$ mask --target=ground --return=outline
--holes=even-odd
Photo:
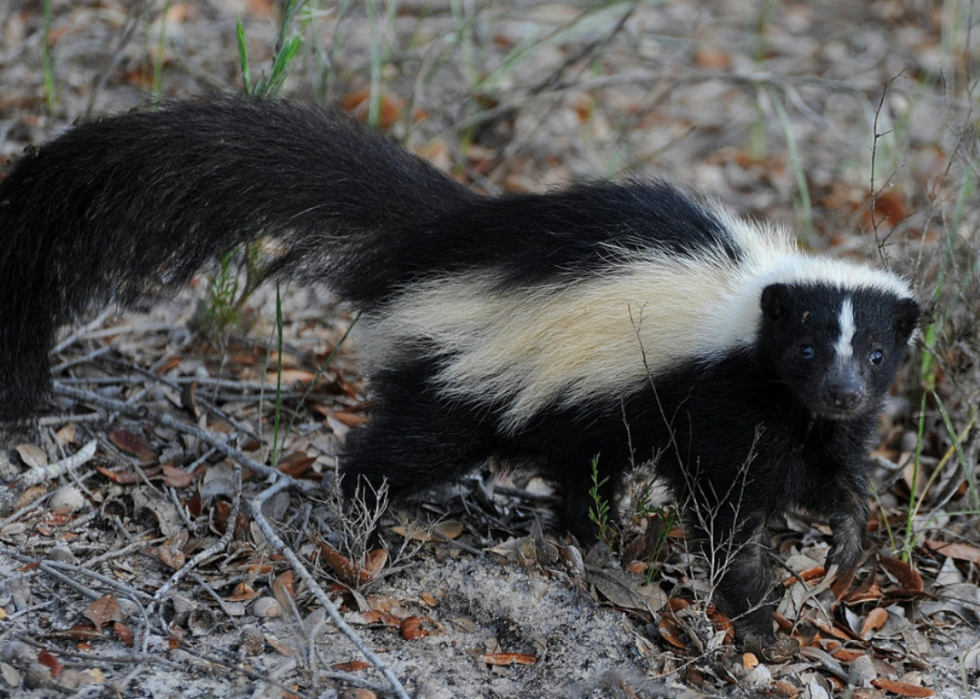
[[[364,418],[371,388],[359,373],[356,339],[344,340],[354,316],[316,286],[282,285],[282,347],[276,335],[276,289],[265,286],[239,306],[216,301],[214,269],[179,297],[142,311],[99,310],[64,330],[53,360],[56,387],[37,436],[9,447],[0,463],[0,696],[267,697],[434,697],[980,696],[980,550],[976,418],[980,395],[978,180],[976,2],[889,0],[863,3],[754,1],[641,3],[497,2],[306,3],[290,16],[269,0],[10,2],[0,5],[0,157],[11,162],[81,120],[209,93],[244,91],[243,62],[249,65],[250,87],[280,75],[279,96],[331,105],[370,120],[456,178],[484,193],[541,191],[582,178],[666,177],[743,215],[794,228],[808,249],[880,262],[911,278],[926,310],[921,332],[883,417],[870,533],[873,549],[847,590],[821,584],[829,531],[824,523],[793,515],[778,526],[781,644],[774,649],[739,648],[710,602],[710,576],[660,506],[641,512],[623,501],[624,529],[609,546],[583,547],[550,530],[553,500],[547,485],[533,478],[477,477],[381,518],[382,548],[353,564],[344,546],[365,528],[344,524],[332,485],[338,445]],[[271,490],[266,467],[275,460],[282,475]],[[247,61],[242,61],[236,24],[240,20]]]

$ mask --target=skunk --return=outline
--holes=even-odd
[[[56,328],[97,303],[132,304],[180,286],[210,261],[238,244],[266,236],[279,242],[269,273],[323,283],[363,312],[361,339],[377,399],[370,421],[350,435],[341,463],[346,492],[387,482],[394,497],[412,496],[492,461],[537,471],[561,487],[561,524],[584,540],[595,537],[587,512],[595,467],[602,497],[612,503],[630,466],[650,462],[684,507],[687,531],[720,566],[719,600],[735,620],[739,635],[773,639],[768,521],[791,506],[826,515],[834,530],[828,565],[847,570],[859,561],[868,512],[869,449],[882,404],[921,314],[909,285],[893,274],[856,263],[801,254],[787,233],[734,218],[718,208],[696,202],[664,182],[590,183],[551,193],[492,197],[475,194],[380,134],[340,115],[293,103],[215,97],[81,124],[21,160],[0,185],[0,419],[9,427],[30,423],[50,385],[48,358]]]

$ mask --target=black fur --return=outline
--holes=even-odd
[[[720,246],[733,265],[744,253],[726,233],[724,221],[662,183],[591,184],[552,194],[480,198],[382,136],[343,117],[305,106],[239,99],[176,103],[156,112],[135,113],[77,127],[20,162],[0,185],[0,420],[13,427],[32,420],[50,383],[47,357],[56,328],[96,303],[134,304],[149,293],[171,291],[231,246],[265,235],[280,239],[284,251],[272,271],[322,281],[373,318],[383,318],[387,307],[414,284],[434,277],[486,270],[502,289],[519,289],[547,283],[560,289],[599,275],[633,253],[656,250],[663,256],[695,259],[701,249]],[[407,343],[371,377],[378,400],[371,421],[351,435],[343,463],[348,492],[363,478],[375,486],[387,478],[395,497],[409,496],[466,472],[492,458],[519,466],[532,465],[563,488],[562,523],[584,539],[593,536],[587,515],[591,462],[596,453],[606,498],[613,499],[630,464],[655,459],[658,473],[685,504],[688,529],[725,563],[719,591],[740,632],[772,638],[767,521],[794,505],[826,514],[835,530],[829,562],[848,568],[858,561],[867,513],[868,450],[878,411],[919,315],[914,300],[845,286],[778,283],[763,292],[757,342],[708,362],[693,351],[688,362],[648,377],[635,391],[582,404],[545,406],[514,430],[501,427],[504,403],[445,396],[435,378],[450,355],[420,338]],[[845,294],[852,294],[860,331],[855,337],[855,360],[842,368],[827,350],[840,331],[835,313]],[[884,350],[881,363],[864,361],[875,350]],[[813,346],[812,356],[802,356],[800,345]]]

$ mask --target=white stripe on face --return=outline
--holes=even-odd
[[[838,319],[840,334],[835,344],[835,352],[838,358],[842,359],[846,359],[851,357],[853,353],[852,341],[856,330],[852,302],[850,297],[846,297],[842,303]]]

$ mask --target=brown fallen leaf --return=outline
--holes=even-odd
[[[120,449],[137,457],[144,462],[148,462],[154,460],[156,455],[154,451],[147,442],[137,435],[129,431],[120,429],[114,431],[109,434],[109,440]]]
[[[89,604],[83,613],[83,616],[92,622],[97,629],[101,629],[114,622],[123,622],[123,615],[118,601],[113,595],[107,595]]]
[[[888,612],[880,606],[870,611],[863,622],[860,635],[862,639],[868,640],[872,631],[882,628],[888,617]]]
[[[133,472],[127,469],[116,471],[104,466],[100,465],[95,467],[97,471],[115,483],[123,485],[133,484],[139,480]]]
[[[360,615],[362,624],[369,626],[377,626],[395,628],[400,628],[403,620],[389,612],[377,609],[372,609],[364,611]]]
[[[910,592],[917,593],[922,592],[924,588],[923,581],[920,575],[911,564],[896,559],[888,558],[880,558],[880,565],[897,580],[903,592]]]
[[[52,654],[46,650],[40,650],[37,655],[37,659],[40,664],[48,668],[52,678],[57,678],[64,669],[63,664]]]
[[[287,657],[294,655],[296,651],[290,646],[270,636],[266,636],[266,642],[280,654]]]
[[[186,545],[188,541],[189,535],[185,529],[170,537],[160,546],[156,549],[158,556],[163,563],[174,570],[180,570],[186,561],[186,557],[183,549]]]
[[[289,609],[295,606],[294,595],[294,572],[288,569],[272,581],[272,587],[273,595],[283,609]]]
[[[925,545],[932,550],[944,556],[958,560],[968,561],[976,565],[980,566],[980,548],[966,543],[953,543],[938,541],[925,541]]]
[[[404,107],[404,100],[398,95],[388,93],[380,96],[380,105],[377,125],[383,130],[389,129],[397,120],[399,115]],[[342,99],[342,109],[363,121],[367,121],[369,110],[371,93],[369,89],[362,89],[347,94]]]
[[[246,583],[242,582],[237,584],[232,593],[231,596],[225,598],[226,601],[233,602],[246,602],[256,598],[260,594]]]
[[[182,489],[190,486],[193,482],[195,477],[195,473],[189,472],[181,468],[175,466],[168,462],[161,465],[164,478],[164,484],[175,489]]]
[[[308,473],[316,458],[310,456],[304,452],[296,451],[285,455],[281,458],[277,465],[278,470],[293,478],[300,478]]]
[[[888,679],[882,678],[878,678],[871,681],[872,685],[884,690],[901,696],[918,698],[921,697],[930,697],[935,695],[934,691],[928,688]]]
[[[318,538],[314,538],[314,542],[324,560],[334,571],[344,583],[361,585],[365,584],[375,577],[383,568],[387,560],[387,551],[383,549],[377,549],[366,554],[363,565],[358,566],[327,543]]]
[[[905,196],[900,187],[893,187],[877,194],[874,199],[874,213],[872,214],[870,204],[866,209],[863,217],[865,225],[868,229],[872,229],[875,223],[879,226],[885,225],[893,227],[908,217],[908,209]]]
[[[368,663],[363,661],[352,661],[350,662],[338,663],[331,666],[336,670],[346,672],[355,672],[368,669],[372,666]]]
[[[857,651],[841,646],[832,652],[833,657],[843,662],[850,663],[856,660],[860,657],[864,655],[864,651]]]
[[[687,650],[687,645],[681,639],[681,633],[674,619],[670,616],[664,614],[658,626],[658,629],[662,638],[675,647],[682,650]]]
[[[438,633],[441,629],[440,625],[428,617],[422,616],[412,616],[403,620],[400,625],[400,635],[406,640],[418,640],[425,637],[431,633]]]
[[[499,652],[480,655],[479,659],[489,665],[496,665],[503,666],[516,664],[527,665],[533,665],[537,663],[538,659],[534,656],[526,654]]]
[[[114,622],[113,629],[118,639],[123,642],[127,647],[134,647],[134,637],[130,628],[121,622]]]
[[[330,413],[332,417],[347,427],[355,427],[367,422],[369,418],[365,415],[352,413],[353,412],[338,410],[332,410]]]

